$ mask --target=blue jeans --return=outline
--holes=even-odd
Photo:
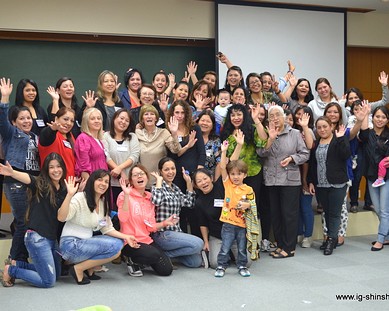
[[[301,193],[300,197],[300,201],[299,220],[298,235],[304,235],[304,237],[311,237],[313,232],[314,216],[314,214],[312,208],[312,200],[313,196],[311,195],[306,195],[302,193]]]
[[[196,236],[192,235],[182,232],[171,231],[167,230],[162,232],[157,232],[152,235],[153,239],[165,253],[168,257],[177,259],[184,265],[188,267],[195,268],[200,267],[202,263],[202,259],[200,253],[204,245],[203,240]]]
[[[229,253],[235,240],[237,244],[238,252],[236,260],[236,264],[238,268],[241,266],[247,266],[248,261],[246,248],[247,248],[246,232],[246,228],[239,227],[228,223],[223,223],[221,234],[222,239],[222,243],[218,257],[217,262],[218,260],[218,266],[222,266],[223,268],[227,268],[230,257]]]
[[[14,219],[15,230],[12,241],[10,252],[10,257],[17,261],[23,261],[27,262],[29,255],[24,243],[24,236],[27,229],[25,222],[25,217],[28,206],[27,193],[27,189],[25,185],[19,182],[12,183],[4,183],[4,190],[7,200],[9,201]]]
[[[386,239],[389,234],[389,181],[386,181],[386,184],[380,187],[376,188],[372,188],[372,182],[368,180],[368,184],[371,198],[380,222],[378,229],[378,235],[377,242],[383,243]]]
[[[12,277],[26,281],[37,287],[44,288],[53,287],[60,275],[61,259],[58,253],[58,246],[56,240],[51,240],[41,236],[36,231],[28,230],[25,235],[25,244],[28,250],[32,263],[28,263],[23,261],[17,261],[15,266],[9,266],[9,273]]]
[[[68,236],[61,237],[60,242],[60,249],[62,256],[62,258],[70,263],[76,264],[88,260],[92,260],[107,259],[112,257],[120,252],[123,246],[123,240],[105,235],[97,235],[87,239],[81,239],[76,237]]]

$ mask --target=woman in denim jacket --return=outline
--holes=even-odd
[[[9,97],[12,91],[12,85],[9,79],[2,78],[0,81],[0,91],[2,95],[0,105],[0,134],[3,139],[3,146],[5,158],[15,170],[28,173],[34,176],[38,175],[40,170],[38,148],[38,136],[31,132],[33,124],[33,119],[31,113],[28,108],[23,106],[14,108],[10,116],[12,123],[8,120],[9,106]],[[27,208],[27,195],[26,186],[13,178],[7,176],[4,180],[4,188],[6,197],[10,204],[14,218],[15,231],[13,237],[10,253],[10,258],[14,260],[23,261],[27,261],[28,256],[28,252],[24,244],[24,236],[26,231],[25,220],[25,216]]]

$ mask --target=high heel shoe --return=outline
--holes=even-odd
[[[324,250],[324,255],[330,255],[332,254],[334,249],[336,248],[337,241],[338,240],[330,237],[327,240],[327,244],[325,249]]]
[[[83,279],[80,281],[78,281],[78,278],[75,270],[74,265],[70,267],[69,272],[70,274],[74,279],[78,285],[85,285],[90,283],[90,280],[87,278],[83,276]]]

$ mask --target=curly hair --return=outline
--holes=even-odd
[[[176,100],[169,108],[167,113],[166,120],[170,120],[170,118],[174,115],[174,111],[177,106],[181,106],[183,108],[185,115],[184,124],[187,130],[188,130],[188,135],[194,126],[194,122],[192,116],[192,110],[190,106],[186,101],[182,100]]]
[[[253,121],[250,115],[246,106],[239,104],[233,104],[228,110],[224,125],[220,137],[221,141],[226,140],[229,136],[233,134],[235,128],[231,121],[231,114],[234,112],[242,112],[243,116],[243,121],[239,128],[245,136],[244,141],[249,144],[253,142],[254,138],[254,132]]]

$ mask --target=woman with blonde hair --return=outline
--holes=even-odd
[[[102,113],[96,108],[89,108],[84,112],[82,120],[81,133],[76,140],[74,148],[75,149],[76,161],[75,170],[76,176],[79,176],[86,180],[87,180],[92,172],[98,169],[108,170],[104,146],[102,142],[103,133],[102,124]]]

